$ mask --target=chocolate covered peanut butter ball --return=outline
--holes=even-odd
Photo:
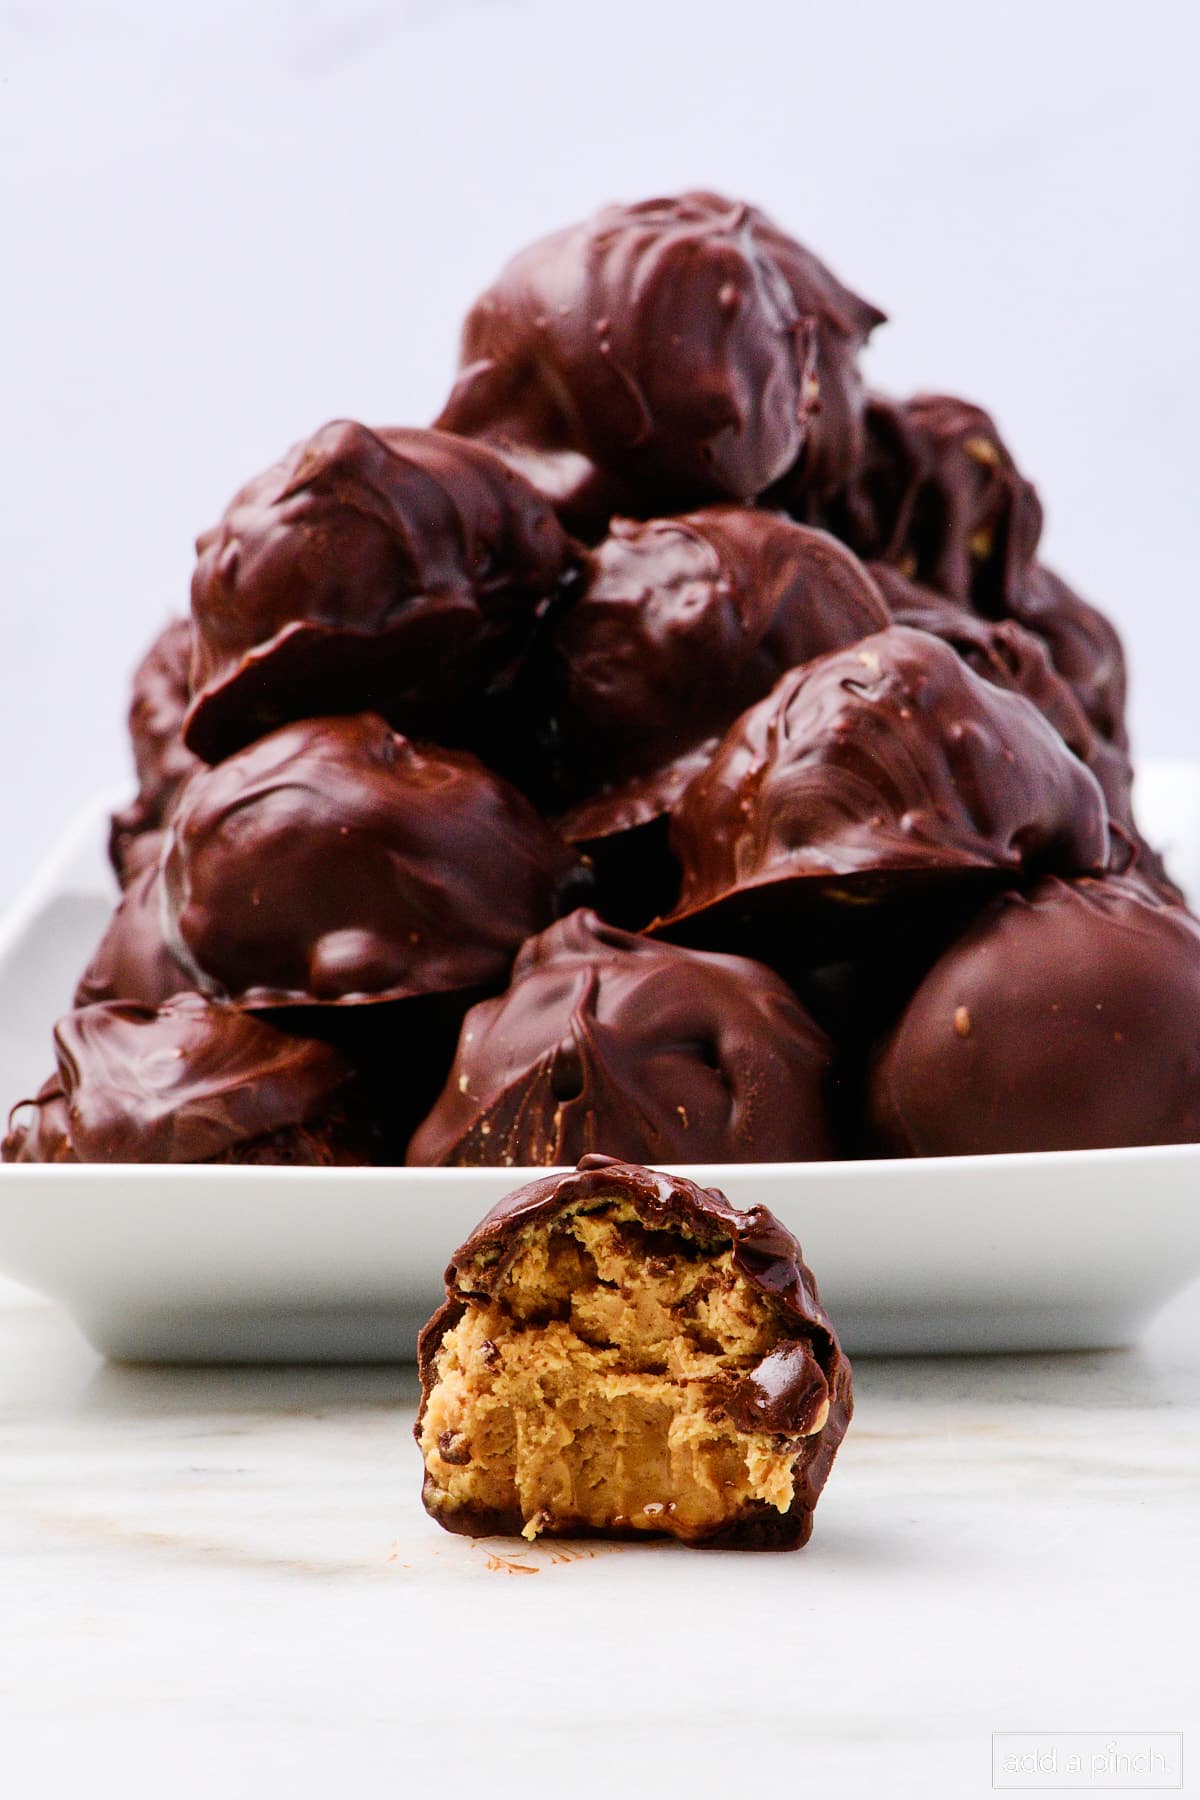
[[[522,942],[564,910],[581,874],[578,859],[521,795],[468,754],[415,743],[372,714],[361,714],[291,723],[191,779],[175,803],[163,865],[170,950],[203,992],[254,1009],[311,1005],[358,1005],[503,984]]]
[[[757,930],[769,906],[783,919],[807,898],[861,920],[865,903],[913,897],[914,884],[1050,870],[1072,873],[1104,868],[1108,855],[1108,817],[1098,783],[1029,700],[982,680],[947,644],[923,631],[895,625],[848,650],[833,653],[784,676],[766,699],[750,709],[726,732],[709,766],[689,787],[672,816],[672,841],[684,873],[678,906],[657,928],[706,943],[726,928]]]
[[[990,416],[979,406],[951,396],[919,395],[902,403],[872,396],[865,413],[865,440],[860,464],[845,487],[826,507],[821,519],[866,559],[886,562],[961,604],[970,604],[984,616],[1002,617],[1031,569],[1042,529],[1042,509],[1035,490],[1020,472]]]
[[[851,1372],[795,1239],[762,1206],[739,1212],[719,1191],[602,1156],[589,1156],[574,1173],[537,1181],[500,1201],[454,1257],[447,1273],[447,1300],[424,1329],[418,1349],[423,1398],[415,1432],[425,1461],[423,1503],[443,1528],[472,1535],[670,1537],[692,1544],[753,1549],[791,1549],[808,1542],[814,1509],[852,1412]]]
[[[597,536],[615,511],[646,517],[714,500],[750,500],[789,473],[802,488],[824,491],[845,478],[858,460],[862,401],[857,355],[882,314],[842,285],[820,261],[751,206],[710,192],[612,206],[519,252],[470,311],[463,329],[459,378],[438,423],[444,428],[487,439],[553,500],[572,527]]]
[[[869,574],[850,552],[826,533],[798,526],[780,515],[741,507],[717,506],[650,522],[616,521],[609,536],[587,559],[583,590],[555,623],[555,743],[573,803],[560,821],[565,836],[582,843],[641,825],[669,810],[710,755],[715,741],[740,712],[769,691],[783,671],[875,632],[889,622],[888,610]]]
[[[811,1160],[833,1155],[830,1119],[831,1045],[782,981],[762,965],[740,957],[701,954],[625,932],[581,909],[525,944],[506,993],[477,1005],[465,1017],[455,1060],[441,1096],[409,1146],[408,1163],[553,1166],[598,1149],[630,1159],[681,1162]]]
[[[1200,922],[1143,883],[1111,877],[1070,881],[1048,878],[1026,893],[1010,892],[994,900],[932,967],[882,1047],[871,1079],[870,1112],[880,1148],[896,1155],[940,1155],[1101,1148],[1200,1141]]]
[[[66,1015],[54,1029],[58,1071],[36,1100],[13,1109],[5,1160],[154,1163],[225,1162],[300,1165],[360,1164],[368,1160],[359,1131],[347,1121],[345,1098],[349,1069],[341,1055],[328,1045],[279,1031],[264,1021],[189,993],[175,996],[158,1009],[125,1003],[96,1004]]]
[[[524,646],[540,610],[554,598],[575,556],[548,503],[487,446],[437,431],[368,428],[351,420],[328,423],[240,491],[217,526],[200,538],[191,598],[195,629],[194,696],[184,729],[189,747],[212,762],[290,719],[333,712],[379,710],[400,726],[458,744],[478,729],[480,703]]]

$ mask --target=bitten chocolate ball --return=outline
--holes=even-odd
[[[555,707],[555,740],[574,802],[559,824],[567,838],[584,842],[636,827],[668,810],[707,760],[715,741],[744,708],[767,693],[784,670],[856,641],[888,624],[888,610],[872,580],[851,553],[824,532],[805,529],[776,514],[723,505],[642,524],[621,520],[589,559],[580,598],[562,613],[553,632],[561,696]]]
[[[865,411],[865,443],[860,464],[844,490],[831,500],[821,519],[865,559],[887,562],[955,601],[972,603],[981,614],[1000,618],[1029,574],[1041,534],[1042,510],[1035,490],[1021,474],[988,413],[968,402],[947,396],[921,395],[902,403],[873,396]]]
[[[341,420],[327,425],[240,491],[217,527],[200,537],[192,593],[196,648],[186,742],[211,762],[291,718],[342,711],[379,710],[404,728],[458,743],[476,724],[480,700],[526,641],[538,612],[558,591],[575,555],[547,502],[486,446],[434,431],[381,429]]]
[[[164,934],[164,888],[158,867],[150,866],[137,875],[123,895],[96,950],[77,986],[73,1002],[76,1008],[112,1000],[125,1000],[156,1008],[172,995],[193,989],[194,982],[172,955]]]
[[[339,1053],[326,1044],[280,1032],[267,1023],[191,993],[175,996],[158,1009],[123,1003],[91,1005],[67,1015],[54,1029],[59,1074],[41,1090],[32,1119],[23,1121],[15,1108],[4,1152],[7,1160],[154,1163],[222,1162],[319,1165],[363,1163],[367,1160],[356,1131],[347,1124],[344,1101],[349,1068]]]
[[[652,1157],[677,1162],[812,1160],[833,1155],[829,1117],[832,1047],[781,980],[761,965],[739,957],[701,954],[619,931],[588,911],[577,911],[524,946],[507,993],[478,1005],[466,1016],[453,1066],[440,1098],[408,1149],[409,1164],[561,1166],[599,1148],[634,1161]]]
[[[1104,867],[1108,852],[1108,821],[1099,785],[1029,700],[983,681],[949,646],[925,632],[894,625],[848,650],[831,654],[784,676],[766,699],[744,713],[723,738],[708,768],[689,787],[672,817],[672,842],[683,869],[682,897],[660,929],[687,934],[762,916],[764,905],[783,902],[785,912],[811,898],[861,916],[863,902],[912,895],[913,881],[1058,870],[1067,873]]]
[[[423,1397],[415,1430],[425,1463],[423,1504],[443,1528],[472,1535],[672,1537],[687,1543],[749,1549],[791,1549],[808,1542],[813,1512],[852,1412],[851,1372],[795,1239],[762,1206],[739,1212],[718,1190],[596,1155],[572,1173],[531,1183],[499,1203],[455,1255],[447,1272],[447,1300],[421,1333],[418,1355]]]
[[[286,726],[191,779],[175,803],[163,865],[170,950],[204,992],[255,1009],[306,1004],[353,1005],[503,984],[522,941],[554,920],[581,874],[577,859],[523,797],[470,755],[413,743],[371,714],[302,721]]]
[[[493,443],[558,505],[573,528],[601,530],[614,511],[648,517],[719,499],[750,500],[799,465],[809,486],[836,486],[858,459],[861,406],[857,353],[883,315],[845,288],[821,263],[752,206],[699,192],[608,208],[521,251],[470,311],[463,330],[459,379],[438,424]]]
[[[1200,923],[1144,885],[1112,877],[1067,882],[1048,878],[1027,894],[1007,893],[992,902],[924,979],[881,1051],[871,1082],[871,1115],[881,1146],[895,1155],[940,1155],[1078,1149],[1200,1141]]]
[[[134,673],[128,725],[138,783],[136,800],[111,818],[109,855],[122,886],[128,886],[137,874],[157,860],[162,826],[174,794],[197,765],[197,759],[182,743],[182,727],[188,704],[193,639],[191,619],[177,619],[168,624],[155,640]]]

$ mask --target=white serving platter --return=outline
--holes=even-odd
[[[491,1204],[525,1177],[521,1170],[359,1170],[61,1165],[0,1167],[0,1269],[61,1302],[100,1353],[132,1361],[385,1361],[411,1357],[417,1330],[437,1301],[447,1258]],[[1095,1348],[1129,1344],[1167,1300],[1200,1273],[1200,1145],[1014,1156],[827,1164],[712,1165],[685,1172],[723,1188],[737,1205],[766,1204],[799,1236],[850,1353],[911,1353]],[[79,816],[0,928],[0,1093],[6,1101],[34,1091],[51,1067],[50,1026],[63,1009],[109,913],[115,890],[103,854],[110,795],[99,797]],[[1200,897],[1200,764],[1148,766],[1138,784],[1143,825],[1193,899]]]

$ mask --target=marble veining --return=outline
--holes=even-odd
[[[857,1416],[822,1501],[811,1547],[793,1556],[745,1556],[650,1546],[526,1545],[449,1538],[424,1518],[411,1427],[417,1392],[411,1369],[134,1369],[100,1363],[58,1310],[6,1283],[0,1286],[0,1791],[16,1800],[113,1793],[126,1796],[363,1795],[467,1790],[486,1761],[488,1794],[725,1793],[782,1756],[788,1794],[964,1796],[989,1792],[992,1730],[1189,1730],[1197,1721],[1194,1620],[1200,1553],[1200,1287],[1188,1290],[1135,1350],[1086,1355],[861,1361]]]

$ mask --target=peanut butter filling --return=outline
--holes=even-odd
[[[768,1301],[734,1270],[730,1247],[706,1247],[681,1230],[647,1230],[626,1201],[613,1196],[529,1228],[494,1295],[471,1307],[441,1343],[423,1422],[421,1445],[437,1511],[491,1512],[524,1521],[524,1536],[581,1527],[665,1531],[684,1538],[707,1535],[757,1501],[786,1512],[794,1499],[793,1467],[802,1439],[737,1429],[724,1414],[720,1394],[772,1351],[782,1334]]]

